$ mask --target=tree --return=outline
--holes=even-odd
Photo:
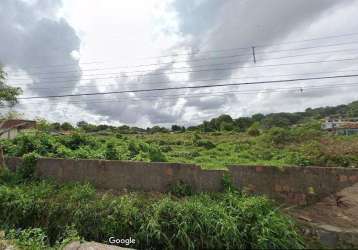
[[[175,132],[181,131],[181,127],[178,125],[172,125],[171,130]]]
[[[229,128],[230,125],[228,124],[233,124],[233,120],[230,115],[224,114],[218,117],[213,119],[210,121],[210,125],[212,129],[218,131],[223,129],[224,127]],[[223,126],[220,124],[222,124],[225,123]],[[233,129],[228,129],[231,130]]]
[[[58,122],[53,123],[51,125],[52,129],[56,130],[56,131],[60,130],[61,126],[62,125]]]
[[[78,128],[82,128],[88,126],[88,123],[84,121],[79,121],[77,124],[77,126]]]
[[[9,85],[5,84],[6,80],[6,73],[5,73],[0,64],[0,106],[4,106],[7,105],[11,107],[15,105],[18,101],[17,96],[21,94],[22,92],[21,88],[8,86]]]
[[[174,132],[185,132],[185,130],[186,130],[184,126],[174,125],[172,125],[171,130]]]
[[[36,126],[38,130],[45,132],[50,132],[51,130],[51,124],[49,122],[42,118],[37,118],[36,121]]]
[[[61,124],[61,129],[65,131],[69,131],[74,129],[74,128],[70,123],[66,122],[65,122]]]
[[[251,117],[254,122],[259,122],[265,118],[265,116],[263,114],[259,113],[252,115],[252,117]]]
[[[243,132],[247,130],[252,124],[253,122],[251,118],[249,117],[241,117],[237,119],[236,118],[235,123],[236,127],[238,127],[239,131]]]
[[[12,106],[14,106],[17,102],[17,96],[21,94],[22,93],[21,88],[19,88],[11,87],[5,84],[6,80],[6,73],[5,73],[0,64],[0,107],[3,106],[7,105],[11,107]],[[0,148],[0,170],[3,169],[4,163],[3,152],[2,148]]]
[[[247,133],[251,136],[258,136],[260,135],[260,131],[259,129],[260,125],[259,122],[255,122],[248,128]]]
[[[232,122],[228,122],[224,121],[220,123],[220,131],[230,131],[234,130],[234,124]]]

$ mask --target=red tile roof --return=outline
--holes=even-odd
[[[339,128],[348,129],[358,129],[358,122],[344,122],[346,123],[342,123]]]
[[[7,129],[11,128],[16,127],[23,129],[33,128],[36,127],[36,121],[27,120],[13,119],[8,119],[10,120],[0,121],[0,129]]]

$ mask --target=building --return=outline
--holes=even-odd
[[[16,137],[19,132],[36,127],[36,121],[27,120],[13,119],[6,119],[8,120],[4,120],[0,121],[0,138],[3,139],[12,139]]]
[[[347,119],[337,118],[327,117],[322,125],[322,129],[328,131],[333,132],[337,134],[343,135],[347,135],[358,134],[358,118],[345,118]]]

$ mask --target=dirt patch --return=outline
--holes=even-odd
[[[78,241],[75,241],[64,247],[64,250],[133,250],[135,249],[124,248],[116,246],[110,245],[106,245],[94,242],[86,242],[82,243]]]
[[[298,208],[289,209],[288,212],[292,215],[299,220],[307,221],[307,222],[330,225],[338,227],[347,229],[354,228],[358,228],[358,182],[354,185],[349,187],[342,190],[334,195],[330,196],[315,204],[311,206]]]

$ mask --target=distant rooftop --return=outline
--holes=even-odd
[[[34,128],[36,125],[36,121],[31,120],[15,119],[7,119],[9,120],[4,120],[0,121],[0,128],[1,130],[6,129],[17,127],[23,129]]]

